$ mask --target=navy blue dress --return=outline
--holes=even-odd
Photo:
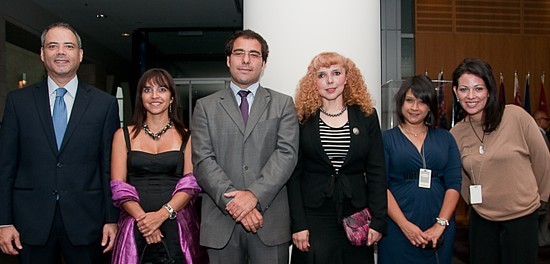
[[[453,189],[460,193],[461,183],[461,158],[455,140],[448,131],[441,129],[429,129],[426,138],[422,147],[427,167],[432,171],[431,188],[418,188],[418,180],[419,170],[423,165],[422,155],[408,138],[397,127],[387,131],[384,131],[382,135],[384,143],[388,186],[403,213],[407,219],[418,226],[421,230],[425,230],[433,226],[440,211],[446,190]],[[388,217],[388,234],[379,242],[378,263],[382,264],[405,263],[436,263],[436,255],[433,249],[423,249],[413,246],[393,220]],[[443,233],[444,241],[443,247],[437,251],[440,263],[452,263],[453,247],[456,231],[454,217],[449,219],[450,224]]]

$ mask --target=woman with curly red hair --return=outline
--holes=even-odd
[[[300,146],[298,163],[288,185],[293,245],[292,263],[374,263],[374,254],[372,245],[381,238],[386,229],[386,213],[387,209],[386,182],[383,146],[378,117],[371,98],[361,74],[354,62],[338,53],[330,52],[323,52],[313,58],[304,77],[300,81],[296,96],[296,106],[300,127]],[[353,246],[347,238],[342,223],[342,219],[368,207],[372,216],[368,237],[367,246]]]

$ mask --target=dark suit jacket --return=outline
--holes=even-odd
[[[58,203],[69,238],[74,245],[86,245],[101,240],[102,226],[106,223],[117,223],[118,212],[112,205],[110,186],[110,156],[113,134],[119,126],[118,105],[115,98],[89,85],[79,83],[72,111],[61,147],[58,152],[52,121],[48,92],[47,80],[10,92],[7,97],[0,135],[0,225],[13,224],[20,233],[22,242],[33,245],[42,245],[46,243],[53,219],[57,202]]]
[[[258,230],[257,234],[263,243],[268,246],[279,245],[290,240],[290,222],[287,190],[285,185],[293,170],[297,160],[299,128],[294,105],[291,97],[260,86],[258,89],[251,107],[248,121],[246,126],[232,91],[228,88],[198,100],[193,114],[192,131],[192,143],[194,172],[198,183],[208,195],[202,198],[201,234],[200,243],[205,246],[219,249],[227,244],[236,225],[235,220],[226,212],[225,208],[230,199],[223,196],[224,193],[236,190],[250,190],[258,199],[258,208],[264,218],[263,227]]]
[[[350,201],[353,207],[360,209],[368,207],[373,217],[371,228],[383,233],[386,231],[387,193],[384,156],[384,150],[378,118],[376,112],[366,118],[357,105],[348,107],[351,141],[347,156],[337,175],[320,142],[318,112],[300,127],[300,143],[298,163],[287,185],[288,189],[292,222],[291,227],[293,233],[308,229],[304,208],[319,208],[328,196],[337,199],[339,194]]]

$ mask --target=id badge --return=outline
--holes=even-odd
[[[482,190],[481,185],[471,185],[469,186],[470,190],[470,204],[481,204],[482,202]]]
[[[429,169],[420,169],[419,174],[419,179],[418,186],[421,188],[430,188],[431,186],[431,170]]]

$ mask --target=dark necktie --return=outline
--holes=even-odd
[[[238,93],[241,98],[240,110],[243,117],[244,123],[246,124],[248,119],[249,113],[249,105],[247,99],[247,95],[251,92],[247,90],[242,90],[238,92]]]
[[[66,130],[67,124],[67,111],[65,102],[63,98],[67,91],[65,88],[57,88],[56,91],[56,96],[54,104],[53,115],[53,122],[56,139],[58,150],[59,150]]]

